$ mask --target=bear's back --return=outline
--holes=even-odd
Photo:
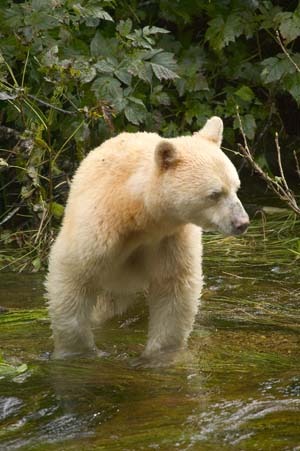
[[[130,133],[124,132],[117,136],[106,141],[101,145],[90,152],[82,162],[75,175],[73,181],[74,190],[79,183],[82,188],[86,183],[90,186],[101,179],[102,183],[106,181],[112,182],[113,179],[119,179],[120,182],[127,178],[141,166],[146,165],[149,167],[149,162],[154,161],[154,154],[155,148],[160,140],[160,136],[154,133],[141,132],[135,133]]]
[[[159,135],[155,133],[140,132],[132,133],[123,132],[117,136],[106,141],[101,145],[92,151],[90,153],[87,157],[96,160],[106,158],[113,163],[120,162],[123,167],[130,163],[132,160],[136,161],[141,159],[143,160],[153,158],[154,151],[156,146],[161,139]]]
[[[160,136],[154,133],[139,132],[137,133],[127,133],[125,132],[104,142],[102,145],[91,151],[81,163],[73,178],[65,213],[64,222],[85,221],[86,217],[90,216],[90,210],[102,211],[101,216],[108,215],[126,216],[128,212],[121,213],[125,206],[129,204],[129,199],[130,195],[128,182],[130,178],[144,168],[149,175],[154,164],[154,154],[157,143],[161,140]]]

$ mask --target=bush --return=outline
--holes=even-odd
[[[1,192],[0,223],[5,230],[1,238],[24,247],[28,242],[38,268],[47,252],[54,226],[58,224],[63,212],[63,206],[70,176],[88,150],[110,136],[123,130],[134,131],[142,129],[156,131],[167,137],[190,132],[200,128],[208,117],[214,114],[222,116],[226,122],[226,147],[234,147],[239,131],[236,109],[238,104],[246,135],[262,166],[273,166],[267,150],[277,129],[286,146],[286,162],[294,149],[299,120],[300,84],[300,55],[297,51],[300,33],[300,8],[297,2],[242,0],[223,0],[218,2],[161,0],[157,1],[73,0],[34,0],[20,1],[2,0],[0,23],[1,52],[0,57],[0,141],[0,186]],[[278,36],[290,58],[284,52],[278,41]]]

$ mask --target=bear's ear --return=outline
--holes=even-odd
[[[221,118],[216,116],[214,116],[207,120],[207,121],[203,128],[198,132],[199,135],[215,143],[219,146],[220,146],[222,141],[223,135],[223,122]]]
[[[162,140],[157,146],[155,150],[155,160],[158,167],[162,170],[167,170],[172,167],[176,166],[178,162],[178,158],[176,150],[173,144],[168,141],[164,141]]]

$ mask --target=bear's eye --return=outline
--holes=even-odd
[[[215,191],[211,193],[210,193],[208,197],[209,199],[213,201],[217,201],[222,197],[223,193],[222,191]]]

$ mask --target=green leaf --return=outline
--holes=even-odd
[[[279,22],[279,30],[282,36],[285,41],[285,45],[295,40],[300,34],[300,15],[298,11],[293,13],[289,12],[283,12],[276,15],[274,20]]]
[[[49,66],[50,67],[56,64],[58,64],[58,47],[57,45],[53,45],[47,52],[46,51],[42,57],[42,62],[45,66]]]
[[[130,73],[129,74],[128,69],[119,69],[114,72],[114,73],[117,78],[125,84],[129,86],[131,85],[132,77]]]
[[[11,3],[9,8],[4,9],[3,13],[3,17],[5,22],[5,25],[9,28],[7,29],[16,30],[18,27],[23,26],[23,19],[24,21],[23,13],[21,9],[20,5],[12,3]],[[2,8],[1,11],[2,13]],[[1,14],[0,17],[1,19]]]
[[[112,38],[107,38],[102,35],[98,29],[97,31],[90,43],[90,47],[91,55],[97,57],[110,57],[113,55],[117,55],[118,53],[118,44],[116,39]]]
[[[144,50],[139,52],[139,55],[141,59],[146,61],[151,59],[152,58],[156,55],[161,53],[164,51],[161,49],[153,49],[149,50]]]
[[[160,65],[164,66],[170,70],[173,71],[177,70],[177,64],[173,53],[169,52],[162,51],[159,53],[157,53],[152,57],[151,62]]]
[[[144,108],[145,108],[145,106],[142,100],[136,97],[130,96],[129,95],[128,100],[129,100],[134,103],[140,105]]]
[[[242,23],[240,15],[233,14],[230,15],[224,20],[223,16],[218,16],[209,22],[209,27],[206,33],[206,38],[214,49],[219,50],[226,46],[231,42],[234,42],[236,38],[242,34]]]
[[[25,15],[24,20],[25,25],[32,26],[34,29],[39,30],[50,30],[55,28],[60,25],[59,24],[59,19],[48,13],[48,11],[34,10],[36,11],[33,11],[29,14]]]
[[[151,95],[151,103],[152,103],[157,106],[162,105],[168,106],[171,102],[170,96],[166,93],[162,91],[162,85],[157,85],[159,86],[154,87],[153,91]]]
[[[48,9],[49,7],[49,1],[47,0],[32,0],[31,5],[32,5],[32,9],[35,11]]]
[[[64,206],[56,202],[52,202],[51,205],[51,213],[58,219],[59,219],[63,216],[64,212]]]
[[[156,77],[161,81],[164,79],[173,79],[178,78],[178,75],[174,72],[172,70],[168,69],[164,66],[158,64],[152,63],[151,62],[151,66]]]
[[[127,35],[127,40],[128,38],[131,42],[132,40],[132,46],[138,48],[138,47],[151,50],[153,45],[154,45],[155,41],[148,36],[143,34],[143,31],[140,29],[136,30],[134,30],[134,32],[130,34]]]
[[[194,99],[189,101],[185,102],[185,118],[186,122],[190,125],[196,118],[197,125],[202,127],[204,124],[206,119],[208,119],[211,115],[211,111],[209,106],[204,103],[201,103]]]
[[[300,73],[296,72],[295,74],[291,74],[286,77],[283,81],[283,85],[284,89],[288,91],[300,106]]]
[[[107,73],[111,74],[114,72],[116,65],[114,61],[110,59],[105,59],[107,60],[102,60],[97,62],[94,66],[97,70],[98,72],[103,73]]]
[[[114,106],[117,111],[122,111],[125,106],[125,103],[123,95],[123,90],[120,81],[111,77],[101,76],[96,78],[96,79],[92,84],[91,88],[95,95],[98,100],[103,100]]]
[[[141,59],[134,59],[129,62],[128,68],[128,72],[134,76],[136,76],[140,79],[149,83],[151,83],[152,79],[152,72],[150,63],[142,61]]]
[[[126,21],[122,20],[120,21],[116,27],[117,32],[118,31],[121,36],[125,37],[131,32],[132,28],[132,23],[131,19],[127,19]]]
[[[175,71],[177,69],[177,65],[173,53],[167,52],[160,52],[155,55],[151,60],[150,64],[155,75],[160,81],[164,79],[175,79],[179,77]]]
[[[191,92],[205,91],[209,91],[208,83],[206,79],[203,75],[203,74],[198,72],[196,73],[186,80],[186,89]],[[187,78],[186,75],[185,78]]]
[[[239,10],[239,9],[231,12],[227,17],[223,14],[216,17],[209,21],[209,26],[206,32],[205,37],[210,44],[212,48],[219,51],[225,47],[231,42],[235,42],[237,38],[243,34],[248,38],[252,37],[256,29],[256,23],[253,15],[246,10]]]
[[[89,62],[83,61],[76,61],[74,64],[73,68],[78,71],[78,77],[83,84],[88,83],[89,83],[95,78],[96,74],[96,70],[95,66],[90,66]]]
[[[295,68],[289,60],[283,55],[279,57],[271,57],[266,59],[261,63],[264,67],[261,73],[261,77],[264,83],[268,84],[279,80],[286,74],[295,72]]]
[[[161,34],[165,34],[170,33],[170,31],[163,28],[158,27],[154,26],[150,27],[151,26],[147,26],[143,28],[143,33],[145,36],[150,35],[157,34],[157,33]]]
[[[142,101],[139,99],[133,98],[131,97],[129,102],[124,111],[126,117],[128,121],[135,125],[138,125],[144,122],[146,118],[147,112],[146,108]]]
[[[243,85],[236,91],[235,90],[235,95],[236,95],[243,100],[247,102],[248,102],[252,101],[255,96],[251,88],[247,86]]]
[[[225,23],[223,34],[224,40],[224,46],[227,46],[230,42],[234,42],[238,36],[239,37],[243,32],[243,23],[241,15],[239,11],[237,14],[230,14],[227,19]]]
[[[77,3],[72,6],[73,9],[75,13],[79,16],[83,18],[95,18],[104,20],[109,21],[113,21],[113,19],[110,15],[110,14],[105,11],[102,7],[94,5],[83,7],[81,4]]]

